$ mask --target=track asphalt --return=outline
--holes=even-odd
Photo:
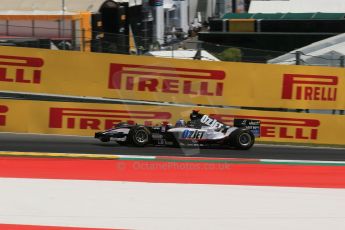
[[[188,148],[152,147],[141,148],[120,146],[113,142],[103,143],[91,137],[64,136],[52,135],[20,134],[0,133],[0,151],[38,152],[67,153],[105,154],[124,155],[138,155],[161,156],[178,156],[199,157],[244,158],[271,159],[298,160],[314,160],[345,161],[345,149],[337,148],[305,147],[301,146],[267,145],[256,144],[253,148],[247,151],[242,151],[234,149],[210,148],[204,148],[200,149]]]

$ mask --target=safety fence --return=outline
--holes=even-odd
[[[107,54],[100,54],[80,52],[56,51],[41,49],[37,49],[6,47],[0,47],[0,89],[4,91],[92,97],[164,102],[180,104],[247,107],[252,108],[345,110],[345,69],[341,68],[273,65],[229,62],[209,62],[186,60],[174,60],[162,58]]]
[[[192,108],[198,108],[202,113],[209,114],[213,117],[231,125],[234,118],[257,119],[261,121],[261,136],[258,140],[263,141],[316,144],[327,144],[344,145],[343,131],[345,130],[345,116],[337,115],[329,115],[274,112],[247,110],[195,107],[157,106],[106,104],[63,102],[52,102],[0,99],[0,132],[7,132],[30,133],[61,134],[91,136],[97,131],[107,129],[120,122],[126,122],[134,124],[155,125],[164,122],[174,123],[176,120],[181,118],[187,120]]]
[[[215,57],[222,61],[261,62],[265,62],[271,59],[285,54],[287,52],[247,48],[243,47],[229,46],[214,43],[198,41],[194,36],[192,37],[180,32],[171,33],[162,39],[152,36],[129,35],[103,32],[89,29],[75,29],[65,28],[64,30],[45,26],[12,25],[1,23],[0,19],[0,46],[10,46],[39,48],[78,51],[90,51],[100,53],[131,54],[132,55],[151,55],[151,51],[164,51],[166,57],[176,58],[176,50],[205,50],[210,53]],[[183,58],[190,59],[198,59],[197,55],[191,55]],[[35,31],[30,35],[23,33],[26,31]],[[201,54],[201,58],[208,60],[208,56]]]
[[[34,17],[42,20],[49,17],[50,21],[54,20],[53,24],[32,23],[28,21],[19,20],[17,24],[13,23],[6,23],[0,19],[0,46],[10,46],[54,49],[76,51],[90,51],[98,53],[130,54],[133,55],[152,55],[151,51],[165,51],[161,55],[165,57],[176,58],[176,51],[201,50],[206,51],[221,61],[261,63],[271,62],[275,58],[291,53],[292,57],[283,64],[300,65],[334,66],[341,67],[345,67],[345,56],[336,52],[326,55],[315,55],[305,54],[295,51],[285,52],[281,50],[252,48],[233,45],[218,44],[217,42],[198,41],[193,35],[177,31],[168,33],[164,38],[159,39],[151,35],[138,35],[119,33],[111,33],[94,30],[85,22],[88,15],[80,14],[82,15],[66,15],[66,20],[73,20],[62,27],[59,15],[51,16],[42,16],[38,15]],[[215,60],[202,53],[195,55],[195,53],[182,57],[187,59]],[[71,26],[71,22],[76,23],[79,26]]]

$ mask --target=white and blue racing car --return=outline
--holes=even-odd
[[[108,142],[112,140],[116,141],[118,144],[132,146],[143,147],[147,145],[174,146],[176,147],[185,145],[192,146],[205,146],[212,145],[231,146],[236,148],[245,150],[251,148],[255,142],[255,138],[260,136],[260,120],[234,119],[234,126],[229,126],[207,115],[201,114],[198,110],[194,110],[190,115],[190,121],[186,122],[182,120],[178,120],[174,127],[170,124],[155,126],[134,125],[126,123],[119,123],[114,128],[100,132],[95,133],[95,138],[99,139],[103,142]]]

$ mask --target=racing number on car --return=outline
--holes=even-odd
[[[202,139],[202,138],[204,135],[205,131],[193,130],[184,130],[182,134],[182,138],[185,139]]]

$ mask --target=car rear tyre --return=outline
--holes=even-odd
[[[130,143],[138,147],[143,147],[150,143],[151,143],[151,134],[149,130],[145,127],[139,126],[140,127],[135,127],[131,129],[128,136]]]
[[[252,132],[248,130],[239,129],[234,132],[231,143],[237,148],[242,150],[246,150],[251,148],[253,145],[255,141],[255,137]]]
[[[126,146],[127,145],[127,141],[117,141],[117,144],[121,146]]]

